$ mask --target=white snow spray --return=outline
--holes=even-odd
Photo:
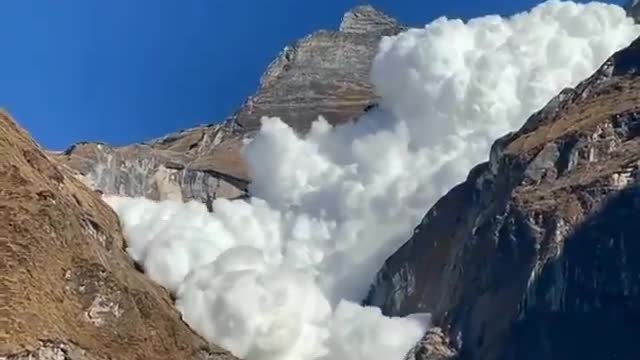
[[[105,199],[118,213],[128,240],[128,254],[142,265],[148,277],[175,293],[177,307],[188,324],[208,340],[226,348],[238,357],[249,360],[399,360],[421,338],[430,322],[426,314],[393,319],[382,315],[379,309],[358,306],[382,262],[409,238],[413,228],[436,200],[465,177],[469,169],[487,158],[491,141],[516,128],[566,86],[573,86],[596,70],[615,51],[629,44],[640,32],[619,6],[596,3],[585,4],[551,1],[509,18],[490,16],[464,21],[439,18],[422,29],[413,29],[382,40],[371,71],[371,80],[382,99],[381,106],[356,122],[333,128],[323,118],[314,123],[310,133],[302,138],[278,118],[264,118],[261,131],[244,151],[252,173],[250,201],[215,200],[211,215],[202,204],[109,197]]]

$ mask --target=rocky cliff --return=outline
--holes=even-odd
[[[334,124],[354,119],[377,101],[369,80],[369,70],[381,36],[396,34],[404,29],[395,20],[369,6],[359,6],[346,13],[338,31],[319,31],[286,48],[269,66],[262,78],[257,93],[246,101],[241,108],[221,125],[202,126],[186,130],[144,143],[121,147],[112,147],[105,144],[89,143],[76,144],[56,156],[74,170],[85,183],[107,194],[148,197],[154,199],[176,198],[185,200],[194,199],[207,202],[216,197],[234,198],[245,195],[249,178],[241,153],[243,140],[258,131],[262,116],[278,116],[300,133],[304,133],[310,128],[311,122],[321,115]]]
[[[135,269],[124,250],[124,241],[116,215],[98,196],[47,155],[4,113],[0,113],[0,360],[67,360],[134,359],[234,359],[229,353],[205,343],[182,322],[166,291],[154,285]]]
[[[77,172],[78,177],[84,181],[87,185],[104,193],[128,196],[144,196],[155,200],[166,199],[186,200],[193,199],[208,201],[217,197],[234,198],[245,194],[248,182],[248,174],[240,156],[241,139],[224,139],[227,134],[224,127],[215,125],[190,129],[142,144],[137,144],[121,147],[112,147],[106,144],[94,143],[82,143],[74,145],[56,157]]]
[[[566,89],[538,113],[532,116],[521,129],[498,140],[493,146],[489,161],[474,168],[465,182],[454,188],[428,212],[409,241],[388,260],[378,275],[366,302],[382,307],[385,314],[402,315],[414,312],[431,312],[436,327],[407,358],[414,359],[477,359],[487,360],[568,359],[639,359],[640,349],[635,342],[640,323],[640,174],[640,38],[626,49],[615,54],[592,76],[574,89]]]
[[[334,124],[354,119],[368,107],[373,105],[377,99],[369,80],[369,71],[381,37],[387,35],[394,35],[405,29],[397,21],[369,6],[360,6],[351,10],[344,15],[339,31],[319,31],[297,42],[294,46],[285,48],[275,61],[271,63],[261,80],[260,87],[256,95],[251,97],[230,120],[240,128],[250,132],[259,129],[261,116],[278,116],[300,133],[306,132],[319,115],[323,115],[330,123]]]

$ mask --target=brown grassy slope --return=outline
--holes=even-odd
[[[44,354],[58,353],[73,359],[231,359],[230,354],[218,348],[209,346],[183,323],[171,303],[168,294],[136,271],[123,250],[124,242],[116,215],[98,196],[73,177],[66,168],[58,165],[5,113],[0,113],[0,359],[32,355],[36,358],[47,358]]]

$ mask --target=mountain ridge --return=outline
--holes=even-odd
[[[338,31],[319,30],[287,47],[271,62],[262,76],[257,91],[221,124],[202,125],[172,133],[140,143],[117,147],[92,142],[74,144],[61,153],[50,153],[76,172],[78,177],[95,189],[110,195],[143,196],[158,200],[164,199],[195,200],[208,203],[216,197],[239,198],[247,195],[250,175],[241,153],[244,141],[254,135],[263,116],[279,116],[298,133],[304,134],[320,114],[333,124],[354,120],[378,101],[368,78],[370,65],[377,50],[378,42],[382,36],[397,34],[405,28],[395,20],[370,6],[357,6],[344,14]]]

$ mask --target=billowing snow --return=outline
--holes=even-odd
[[[199,203],[154,202],[142,199],[106,198],[120,216],[129,242],[128,252],[153,280],[176,293],[176,305],[189,325],[209,340],[248,360],[286,359],[377,360],[401,359],[429,326],[427,315],[398,318],[383,317],[379,309],[358,306],[381,263],[411,236],[412,230],[429,207],[450,188],[463,179],[471,167],[487,158],[491,142],[508,131],[516,129],[564,87],[573,86],[596,70],[613,52],[629,44],[640,32],[620,7],[598,3],[584,4],[552,1],[510,18],[489,16],[468,21],[438,19],[421,29],[413,29],[382,41],[371,72],[372,81],[383,100],[381,106],[356,123],[333,128],[320,119],[304,139],[277,118],[264,118],[261,132],[247,147],[245,155],[252,171],[251,201],[215,200],[212,215]]]

